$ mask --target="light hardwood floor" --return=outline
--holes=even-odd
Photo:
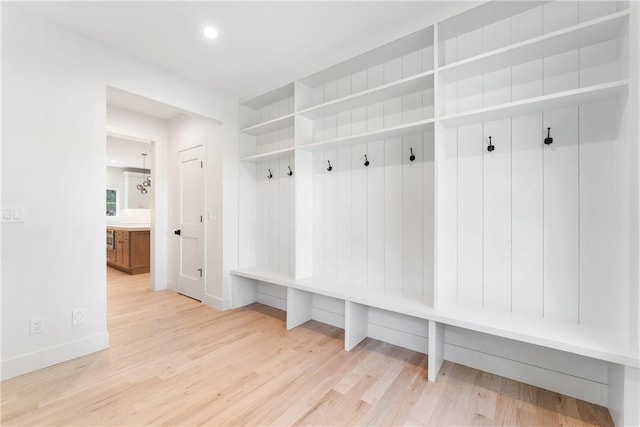
[[[258,304],[234,311],[220,312],[170,291],[152,292],[147,289],[148,273],[133,277],[109,268],[108,319],[111,347],[107,350],[2,382],[2,425],[88,425],[117,426],[160,425],[419,425],[591,425],[606,426],[613,424],[606,409],[548,391],[451,363],[445,363],[436,383],[427,383],[425,355],[370,339],[366,340],[350,352],[343,351],[342,330],[312,321],[286,332],[284,312]]]

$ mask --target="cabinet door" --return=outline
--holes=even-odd
[[[150,266],[150,231],[134,231],[129,233],[130,237],[129,242],[130,255],[129,262],[130,268],[133,269],[148,267]]]
[[[130,268],[130,263],[129,244],[129,240],[122,239],[119,243],[120,250],[118,252],[118,263],[121,267],[126,268]]]

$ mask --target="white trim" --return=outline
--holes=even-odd
[[[2,381],[11,378],[30,372],[41,369],[102,350],[109,348],[109,333],[106,331],[101,333],[77,340],[54,346],[30,353],[18,356],[2,361]]]

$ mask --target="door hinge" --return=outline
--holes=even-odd
[[[201,224],[203,221],[203,217],[201,214],[200,219]]]
[[[201,161],[201,168],[203,168],[203,161]]]

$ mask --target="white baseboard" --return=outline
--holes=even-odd
[[[34,371],[102,350],[109,348],[109,332],[105,332],[74,341],[51,347],[35,352],[22,355],[6,360],[2,360],[1,379],[5,380]]]
[[[204,294],[202,302],[207,305],[218,310],[223,311],[231,308],[231,300],[225,299],[215,296],[208,295]]]
[[[602,383],[522,362],[489,354],[482,352],[445,343],[445,360],[504,377],[576,398],[603,406],[607,406],[607,384]]]

